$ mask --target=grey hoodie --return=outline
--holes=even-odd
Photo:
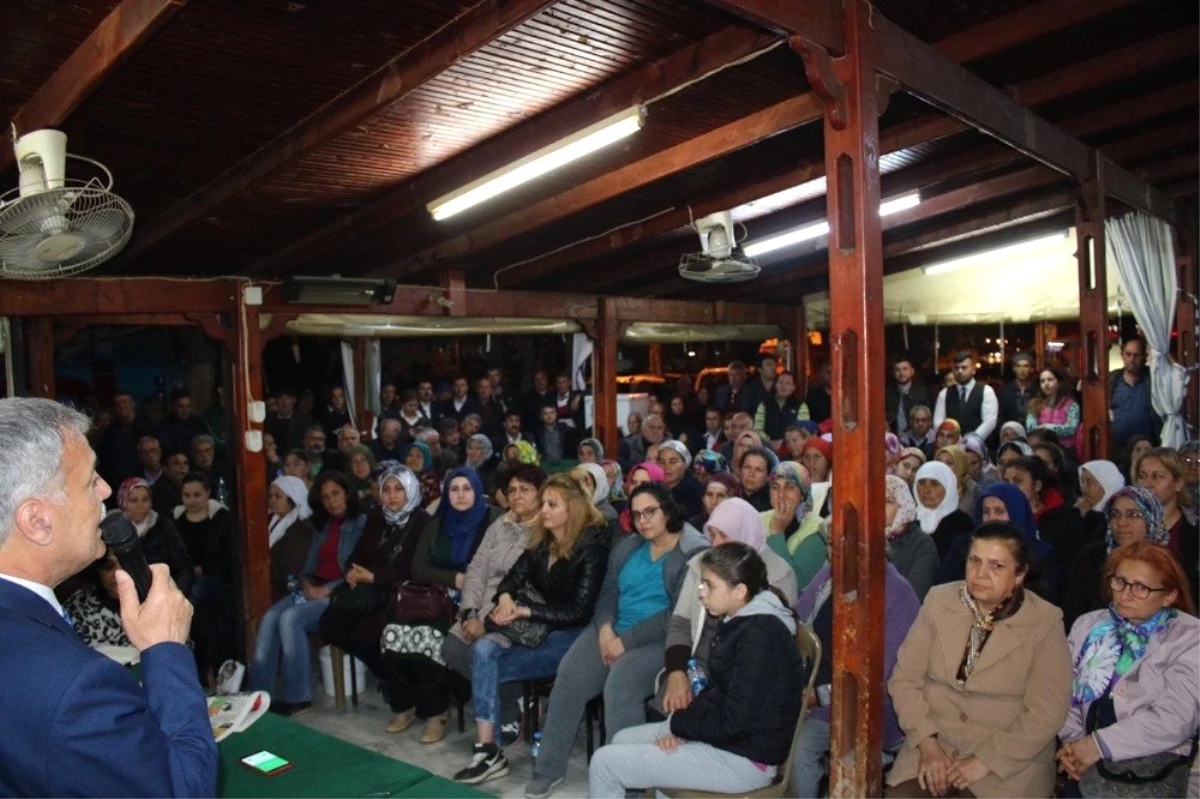
[[[797,628],[794,615],[791,609],[784,606],[778,597],[771,590],[764,590],[756,595],[745,605],[732,616],[722,621],[723,624],[732,618],[756,615],[772,615],[783,621],[789,632],[794,636]]]

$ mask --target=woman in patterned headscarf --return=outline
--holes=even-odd
[[[806,547],[802,544],[820,529],[820,518],[811,506],[809,473],[801,464],[791,461],[779,463],[772,471],[769,486],[771,509],[761,513],[768,546],[791,564],[796,574],[798,586],[806,586],[825,561],[824,547]]]
[[[387,605],[395,587],[411,578],[413,561],[422,532],[429,518],[421,508],[421,489],[416,475],[406,465],[394,464],[384,468],[379,477],[380,506],[368,512],[365,527],[347,563],[344,589],[332,596],[330,606],[320,618],[319,631],[325,641],[363,661],[377,678],[388,679],[380,648],[380,638],[387,621]],[[394,715],[388,725],[388,732],[398,732],[408,727],[419,713],[428,719],[427,708],[416,706],[422,699],[398,682],[392,682],[389,700]]]
[[[713,450],[705,449],[698,452],[692,460],[692,469],[697,479],[703,483],[713,474],[729,472],[728,462],[722,454]]]
[[[422,507],[429,509],[441,496],[441,481],[438,476],[435,468],[432,453],[428,445],[422,441],[414,441],[410,444],[405,465],[416,475],[420,489],[420,500]]]
[[[1162,504],[1150,490],[1139,486],[1126,486],[1113,493],[1107,504],[1106,515],[1108,522],[1104,540],[1084,546],[1074,560],[1063,595],[1063,612],[1068,629],[1081,615],[1107,606],[1103,596],[1103,577],[1107,558],[1116,548],[1139,541],[1146,541],[1166,547],[1170,535],[1163,523]]]

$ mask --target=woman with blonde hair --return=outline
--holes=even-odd
[[[610,536],[607,524],[578,480],[567,474],[556,474],[547,479],[540,489],[540,512],[530,532],[528,546],[496,589],[496,605],[484,623],[488,632],[473,645],[472,684],[478,738],[470,765],[455,774],[455,779],[466,784],[477,784],[509,774],[509,765],[495,738],[495,727],[499,719],[499,683],[550,677],[556,673],[559,663],[593,615],[606,570]]]
[[[1163,524],[1168,532],[1167,546],[1181,563],[1189,580],[1193,602],[1200,601],[1200,575],[1197,570],[1200,563],[1200,529],[1186,517],[1185,510],[1194,507],[1195,500],[1186,484],[1184,463],[1175,449],[1161,447],[1151,449],[1140,458],[1134,470],[1136,483],[1152,491],[1163,505]]]

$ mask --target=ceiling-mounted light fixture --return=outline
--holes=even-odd
[[[827,235],[830,229],[827,221],[820,221],[747,245],[743,249],[746,257],[754,257],[788,247]],[[880,216],[884,217],[914,207],[920,203],[919,193],[911,193],[881,202],[879,209]]]
[[[1043,236],[996,248],[983,250],[972,254],[923,267],[922,271],[927,275],[939,275],[979,265],[997,257],[1009,257],[1028,254],[1066,241],[1069,231],[1063,231],[1054,234]]]
[[[289,276],[284,279],[283,290],[285,301],[290,303],[328,305],[386,305],[391,303],[398,283],[395,279],[363,279],[332,277]]]
[[[589,154],[635,133],[644,125],[646,109],[642,106],[636,106],[579,131],[435,200],[426,206],[435,220],[443,220]]]

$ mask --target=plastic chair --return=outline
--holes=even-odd
[[[799,625],[797,631],[797,641],[800,653],[808,668],[801,709],[787,758],[772,783],[758,790],[727,794],[685,789],[672,790],[653,788],[646,791],[645,796],[652,797],[659,793],[675,799],[717,799],[733,796],[761,799],[781,799],[789,794],[792,766],[804,719],[813,702],[815,680],[821,657],[821,643],[807,625]]]
[[[526,743],[531,743],[535,732],[540,728],[541,703],[543,698],[548,698],[553,688],[555,678],[541,678],[523,682],[523,690],[525,713],[525,722],[523,726],[523,733]],[[598,726],[601,745],[606,739],[606,728],[603,705],[603,694],[599,694],[588,701],[585,710],[587,757],[589,763],[595,748],[594,730]]]

